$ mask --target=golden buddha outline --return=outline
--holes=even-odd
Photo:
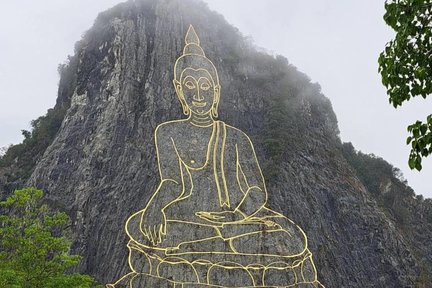
[[[162,283],[176,287],[299,287],[307,285],[314,287],[323,287],[317,279],[315,266],[308,246],[306,234],[292,221],[281,214],[266,207],[267,191],[263,175],[251,140],[244,132],[217,119],[221,88],[215,65],[206,57],[194,28],[190,25],[186,34],[183,54],[175,61],[173,86],[187,118],[160,123],[155,130],[155,141],[160,183],[146,207],[128,218],[124,229],[129,237],[129,265],[132,272],[106,287],[157,287]]]

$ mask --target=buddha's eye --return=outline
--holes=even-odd
[[[191,81],[187,81],[186,83],[185,81],[185,86],[189,89],[195,89],[195,84]]]
[[[210,87],[209,83],[205,83],[207,82],[203,83],[202,83],[200,87],[201,89],[205,91],[209,90],[211,86]]]

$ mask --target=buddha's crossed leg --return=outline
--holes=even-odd
[[[167,237],[158,248],[145,245],[148,249],[138,249],[143,253],[152,249],[163,250],[161,258],[153,264],[153,273],[142,271],[159,277],[164,274],[172,275],[174,271],[171,266],[175,266],[189,272],[180,274],[179,278],[183,275],[198,275],[195,268],[203,263],[207,271],[196,277],[201,283],[206,282],[220,285],[224,283],[215,283],[211,281],[229,280],[231,275],[234,271],[238,282],[239,274],[243,274],[244,283],[250,282],[252,275],[250,271],[255,272],[253,286],[264,283],[271,284],[289,284],[306,282],[310,283],[316,281],[316,273],[310,253],[307,249],[307,240],[302,230],[290,220],[280,215],[260,218],[256,217],[240,223],[227,224],[222,227],[171,220],[167,220]],[[211,272],[219,274],[216,280],[211,276]],[[223,273],[227,273],[226,277],[220,277]],[[224,287],[240,287],[227,285]],[[131,253],[138,251],[131,249]],[[145,260],[141,255],[141,259]]]

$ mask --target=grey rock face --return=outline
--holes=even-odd
[[[415,260],[403,239],[394,226],[369,195],[341,153],[336,119],[328,99],[321,94],[317,84],[313,84],[282,57],[275,58],[258,51],[219,15],[209,11],[201,2],[190,0],[129,1],[99,15],[94,26],[77,45],[76,56],[79,60],[73,96],[69,99],[71,103],[57,136],[35,168],[29,183],[45,190],[49,201],[54,205],[68,212],[73,221],[73,252],[83,256],[79,270],[92,274],[101,282],[111,283],[128,272],[126,243],[128,238],[124,231],[124,224],[132,213],[143,208],[159,183],[153,132],[157,125],[168,120],[182,118],[182,111],[172,86],[174,62],[183,49],[185,33],[190,23],[198,30],[207,57],[215,63],[219,73],[221,87],[220,119],[246,132],[253,141],[266,178],[269,195],[269,207],[284,214],[301,226],[308,236],[310,249],[313,253],[320,281],[328,287],[413,287],[419,271]]]
[[[154,277],[182,286],[186,284],[205,284],[209,287],[256,287],[291,286],[301,284],[319,285],[312,256],[308,249],[306,235],[292,220],[266,207],[268,195],[263,175],[250,138],[244,132],[221,121],[216,120],[220,96],[220,86],[217,70],[200,46],[200,39],[191,25],[185,38],[185,48],[175,63],[173,84],[187,119],[174,119],[160,124],[155,130],[155,142],[160,183],[145,207],[128,218],[125,227],[130,240],[128,244],[130,273],[111,286],[149,287]],[[139,284],[133,283],[137,279],[142,279]]]

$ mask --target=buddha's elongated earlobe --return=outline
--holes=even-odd
[[[217,109],[218,104],[214,104],[214,105],[211,110],[211,115],[212,113],[213,118],[218,118],[218,114]]]
[[[180,100],[182,105],[184,115],[186,116],[190,115],[190,110],[188,106],[187,107],[185,100],[184,102],[184,98],[182,102],[182,100]]]
[[[211,113],[214,118],[217,118],[218,116],[218,108],[220,97],[220,87],[218,84],[214,89],[214,94],[215,92],[213,104],[211,109]]]
[[[181,83],[175,79],[174,78],[173,82],[176,93],[182,106],[183,111],[184,115],[188,116],[190,114],[190,110],[184,98],[182,90]]]
[[[186,105],[181,106],[183,107],[183,112],[185,116],[188,116],[190,114],[190,110],[188,106]]]

